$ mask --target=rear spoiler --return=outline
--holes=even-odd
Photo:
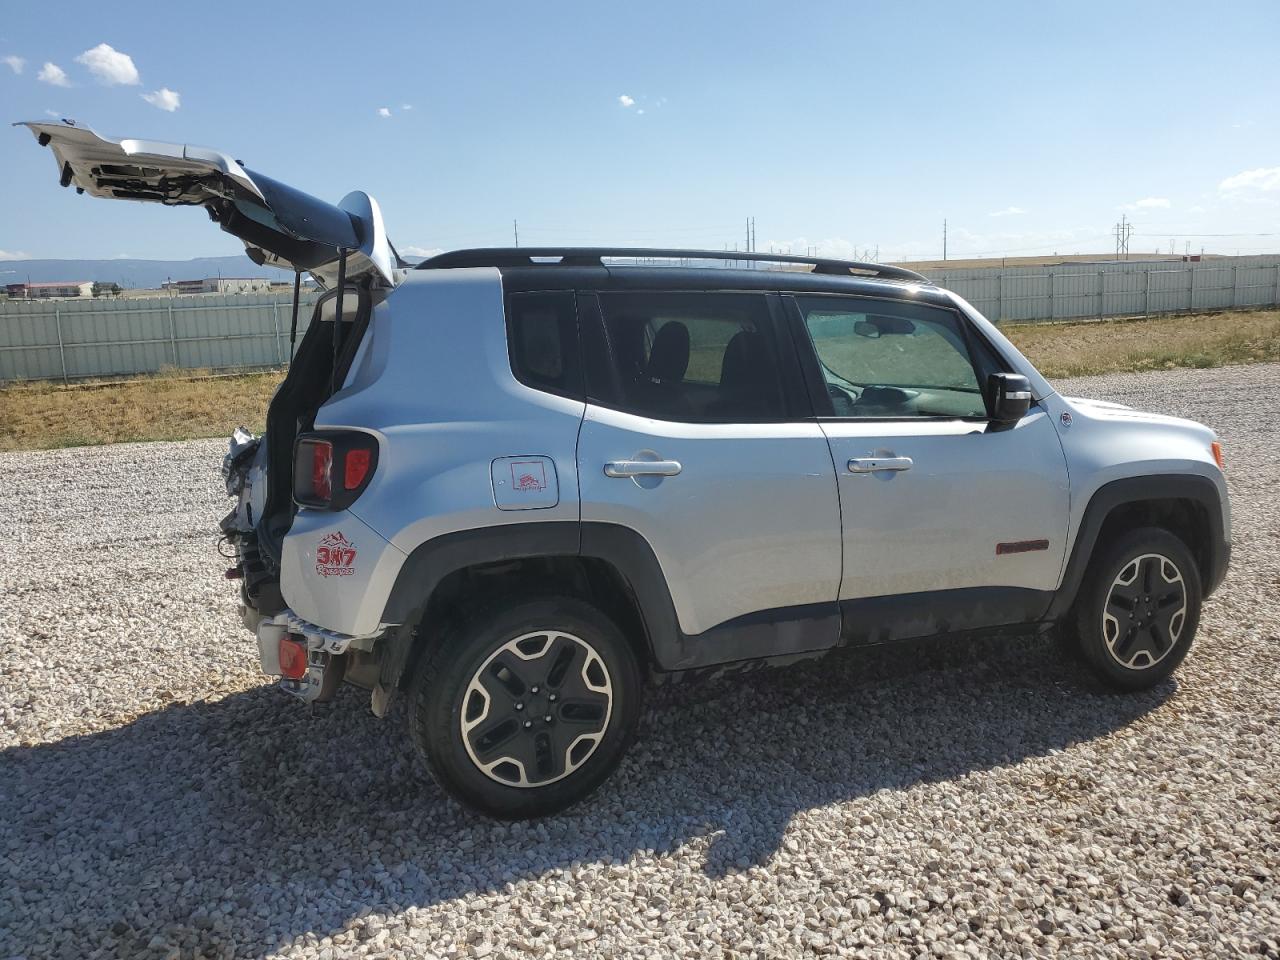
[[[15,124],[29,128],[42,146],[50,147],[57,161],[61,185],[101,198],[153,202],[171,206],[203,206],[223,230],[241,239],[250,258],[259,263],[310,273],[322,284],[331,287],[342,273],[348,281],[368,275],[381,285],[393,287],[405,267],[386,235],[380,208],[373,198],[359,191],[348,194],[335,206],[250,169],[225,152],[201,147],[136,139],[111,140],[69,120]]]

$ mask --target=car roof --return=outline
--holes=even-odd
[[[628,248],[495,248],[451,251],[420,263],[418,271],[484,266],[499,269],[505,292],[560,290],[777,291],[907,299],[949,306],[950,298],[925,277],[907,269],[891,265],[772,253]],[[707,266],[715,262],[726,266]]]

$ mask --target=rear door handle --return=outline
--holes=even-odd
[[[849,459],[847,466],[850,473],[898,472],[905,471],[912,467],[914,461],[909,457],[886,457],[884,458],[861,458]]]
[[[604,472],[606,476],[614,478],[625,478],[655,476],[660,477],[668,477],[677,475],[682,471],[682,466],[679,462],[672,460],[640,461],[634,460],[608,461],[604,466]]]

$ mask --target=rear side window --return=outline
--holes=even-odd
[[[599,298],[613,368],[610,380],[618,386],[611,404],[643,416],[686,422],[760,422],[786,419],[776,340],[767,300],[759,293],[600,293]]]
[[[575,296],[572,292],[515,293],[508,298],[507,309],[508,346],[513,371],[517,379],[528,386],[547,392],[579,399],[584,395],[582,378]]]

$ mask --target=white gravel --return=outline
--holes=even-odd
[[[1063,390],[1195,417],[1217,428],[1225,444],[1235,506],[1235,558],[1228,584],[1207,606],[1198,643],[1174,683],[1145,695],[1104,694],[1047,641],[994,642],[908,664],[881,656],[841,658],[710,686],[666,688],[651,700],[637,747],[598,796],[566,815],[531,825],[500,825],[463,814],[415,771],[398,716],[378,722],[354,689],[314,712],[275,692],[259,674],[211,533],[226,506],[217,472],[221,442],[135,445],[0,455],[5,560],[0,572],[0,957],[269,956],[792,956],[803,953],[897,957],[1046,955],[1190,957],[1280,953],[1280,750],[1280,429],[1280,367],[1272,365],[1063,382]]]

